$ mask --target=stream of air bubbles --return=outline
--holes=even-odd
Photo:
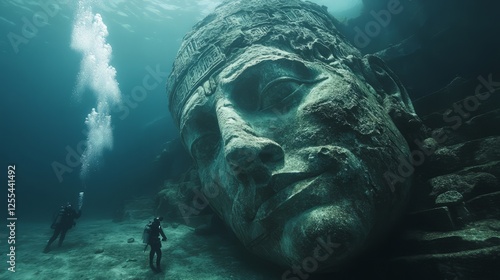
[[[76,88],[74,94],[80,97],[87,89],[94,93],[96,100],[96,105],[86,117],[85,122],[88,130],[85,150],[82,155],[81,160],[82,165],[80,176],[82,179],[86,178],[89,172],[99,166],[104,151],[113,149],[113,135],[111,121],[110,108],[115,105],[121,103],[121,96],[119,87],[116,77],[116,69],[110,65],[110,61],[112,53],[112,47],[105,41],[108,34],[107,26],[103,22],[101,15],[92,11],[92,0],[79,0],[76,15],[72,32],[71,44],[71,48],[82,55]]]

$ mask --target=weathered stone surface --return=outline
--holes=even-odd
[[[500,178],[500,161],[490,161],[490,162],[483,164],[473,166],[465,168],[464,169],[457,172],[455,173],[459,175],[464,175],[472,173],[487,173],[492,175],[496,177],[498,182],[498,178]]]
[[[173,140],[169,141],[164,144],[163,149],[156,157],[154,161],[156,167],[162,175],[162,181],[167,180],[175,181],[179,176],[179,174],[182,174],[188,171],[192,165],[192,160],[179,138]]]
[[[500,192],[495,192],[493,193],[487,194],[476,197],[466,202],[466,206],[477,219],[496,218],[500,218]]]
[[[383,27],[378,36],[368,36],[362,41],[361,50],[366,53],[374,53],[389,48],[387,58],[396,58],[387,62],[409,89],[413,97],[427,95],[444,86],[458,74],[469,80],[476,79],[480,74],[485,76],[489,73],[498,74],[498,65],[500,65],[500,53],[493,47],[500,44],[499,37],[485,36],[477,30],[488,30],[489,34],[499,33],[500,27],[495,24],[496,12],[500,7],[500,2],[490,1],[480,4],[470,1],[462,1],[458,3],[452,0],[432,1],[418,1],[400,0],[396,1],[380,0],[363,1],[365,5],[364,12],[357,18],[350,20],[344,30],[347,37],[355,42],[364,37],[359,33],[370,34],[365,28],[373,26],[369,23],[374,21],[374,14],[386,12],[388,3],[399,3],[403,8],[400,13],[392,15],[389,24]],[[436,100],[442,105],[450,105],[450,100]],[[474,87],[469,94],[474,94]],[[411,36],[416,39],[412,43]]]
[[[406,218],[408,222],[412,228],[418,228],[423,230],[434,231],[448,231],[455,230],[456,227],[451,214],[449,208],[445,206],[439,207],[423,210],[410,213]]]
[[[461,193],[457,191],[453,190],[449,191],[447,191],[437,196],[435,202],[436,205],[440,206],[455,205],[460,203],[463,201],[463,197]]]
[[[373,258],[381,263],[393,257],[382,272],[376,264],[364,274],[370,278],[388,279],[489,279],[498,272],[500,249],[498,241],[499,221],[483,219],[498,218],[498,196],[500,172],[500,139],[498,135],[498,89],[487,88],[492,94],[478,104],[473,97],[486,98],[486,91],[476,95],[476,87],[487,85],[474,77],[453,79],[456,72],[437,75],[422,63],[406,63],[411,56],[420,57],[422,52],[415,52],[415,41],[410,40],[384,52],[416,86],[435,89],[444,86],[428,80],[453,81],[442,90],[417,102],[417,109],[435,134],[415,136],[423,130],[400,83],[385,66],[373,57],[360,58],[359,52],[346,43],[333,27],[336,23],[318,7],[293,1],[268,0],[247,2],[233,1],[201,22],[185,38],[167,86],[172,114],[180,129],[183,143],[195,161],[201,180],[201,190],[215,211],[248,249],[263,258],[285,266],[302,265],[323,241],[331,241],[332,255],[313,272],[342,267],[367,246],[375,243],[402,209],[413,174],[423,187],[414,189],[416,201],[404,227],[408,235],[395,237],[396,249],[388,254],[384,248]],[[427,152],[423,165],[408,160],[409,150],[422,148]],[[410,65],[423,68],[431,77],[423,79],[412,71],[406,72]],[[462,29],[454,28],[451,33],[447,30],[442,34],[455,34],[462,41]],[[192,207],[193,193],[180,200]],[[345,279],[368,279],[347,273]],[[209,226],[199,228],[200,233],[211,233]],[[373,263],[371,259],[354,269]],[[384,138],[388,132],[395,134],[390,139]],[[473,108],[463,114],[459,108]],[[392,151],[389,147],[399,147],[399,152]],[[441,48],[439,58],[448,50]],[[253,4],[263,7],[254,11]],[[443,138],[428,138],[436,134]],[[424,139],[420,145],[414,139]]]
[[[430,182],[433,191],[429,194],[435,198],[448,191],[455,191],[461,194],[466,200],[476,196],[498,190],[499,186],[496,177],[488,173],[469,173],[465,175],[454,174],[441,176],[431,179]]]
[[[438,91],[416,100],[414,102],[416,113],[421,117],[425,124],[432,128],[440,128],[447,127],[454,131],[462,134],[466,134],[468,140],[478,139],[486,137],[499,135],[498,119],[499,115],[498,105],[500,101],[499,89],[495,88],[491,89],[487,89],[482,86],[482,79],[487,79],[483,77],[479,79],[467,80],[460,77],[456,77],[447,85]]]
[[[498,136],[498,122],[495,123],[499,102],[498,95],[492,95],[485,103],[457,119],[457,111],[446,114],[446,109],[462,108],[464,100],[473,101],[471,93],[477,85],[474,81],[466,83],[454,83],[442,91],[417,102],[416,110],[428,114],[423,116],[424,123],[429,124],[434,128],[432,135],[440,135],[439,145],[422,145],[430,154],[425,163],[418,171],[423,181],[415,191],[413,206],[417,209],[427,209],[407,216],[406,234],[397,238],[394,254],[403,256],[393,260],[388,266],[391,275],[385,278],[400,279],[496,279],[500,257],[500,250],[498,234],[500,213],[499,209],[500,199],[499,191],[500,163],[497,158],[500,151]],[[431,214],[438,213],[433,206],[444,205],[447,215]],[[454,117],[452,122],[449,117]]]
[[[204,223],[207,218],[207,214],[211,213],[206,199],[201,192],[201,184],[196,169],[190,169],[176,180],[171,180],[165,181],[161,191],[157,195],[155,203],[156,209],[156,214],[162,216],[171,221],[180,222],[193,227]]]
[[[481,138],[493,136],[500,135],[500,109],[497,109],[484,114],[481,114],[471,118],[464,124],[463,132],[462,133],[467,135],[469,139],[477,138]],[[500,94],[497,94],[498,98],[500,98]],[[492,103],[496,105],[500,102]]]
[[[500,226],[500,221],[495,219],[489,219],[471,223],[463,229],[452,231],[441,232],[431,231],[411,231],[402,236],[401,242],[402,240],[409,251],[411,246],[412,252],[416,254],[437,254],[450,253],[470,250],[474,250],[489,247],[500,246],[500,240],[499,231],[493,228]]]
[[[314,271],[340,269],[380,239],[398,217],[407,202],[413,173],[402,167],[411,153],[406,139],[412,139],[421,124],[401,83],[379,58],[369,55],[364,57],[341,36],[335,27],[337,23],[324,9],[314,4],[296,0],[227,1],[201,22],[184,38],[167,85],[172,115],[179,127],[183,142],[195,161],[204,193],[214,211],[231,229],[247,249],[263,258],[284,266],[302,265],[303,260],[326,250],[328,256]],[[327,248],[317,247],[326,242]]]
[[[445,146],[436,150],[429,158],[428,165],[429,173],[437,175],[441,175],[456,172],[462,169],[478,165],[486,164],[500,160],[500,137],[495,136],[474,140],[450,146]]]
[[[390,264],[390,274],[389,279],[456,279],[479,280],[493,280],[498,274],[498,264],[500,261],[500,246],[495,246],[486,248],[453,253],[418,255],[394,259]]]
[[[492,219],[472,223],[462,230],[443,232],[434,232],[412,231],[403,236],[399,243],[400,253],[404,252],[404,256],[393,258],[390,263],[390,269],[391,279],[423,279],[427,278],[434,279],[494,279],[497,274],[500,260],[500,239],[499,235],[500,221]]]
[[[450,104],[455,101],[462,100],[472,93],[474,93],[474,89],[477,85],[477,80],[466,80],[461,77],[456,77],[445,86],[439,90],[414,101],[415,110],[426,124],[432,128],[440,128],[449,125],[450,123],[445,122],[443,112],[451,108]]]

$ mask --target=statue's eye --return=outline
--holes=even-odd
[[[292,106],[301,99],[302,95],[301,89],[303,88],[304,82],[294,78],[286,77],[281,77],[272,81],[265,86],[260,95],[260,99],[259,110],[262,111],[268,110],[274,108],[282,109],[287,107]]]
[[[214,133],[210,133],[201,136],[194,141],[191,146],[191,154],[197,162],[202,162],[211,161],[214,159],[217,152],[219,148],[220,138],[219,134]]]
[[[307,93],[311,85],[324,79],[318,78],[321,74],[314,68],[306,66],[304,63],[292,60],[283,59],[264,61],[256,65],[249,67],[242,72],[231,82],[226,85],[226,92],[228,92],[232,102],[240,109],[246,113],[265,112],[280,110],[280,112],[287,111],[296,106]]]
[[[185,132],[186,137],[185,142],[190,143],[189,151],[193,158],[198,162],[206,162],[213,161],[220,147],[220,130],[216,118],[211,114],[204,112],[198,112],[191,117],[188,127]]]
[[[279,110],[282,112],[296,106],[307,93],[310,88],[309,86],[324,80],[326,78],[319,78],[312,80],[306,80],[290,77],[281,77],[272,81],[266,85],[260,94],[260,98],[259,111],[274,110],[272,111]]]

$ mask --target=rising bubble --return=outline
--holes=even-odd
[[[87,144],[81,160],[82,166],[80,175],[83,179],[87,176],[89,171],[97,167],[105,150],[111,150],[113,146],[113,137],[111,124],[110,107],[120,103],[121,97],[119,86],[116,77],[116,69],[110,65],[110,61],[112,53],[112,47],[105,41],[108,34],[107,26],[104,23],[100,14],[94,14],[92,10],[91,1],[87,0],[82,0],[78,2],[78,7],[72,33],[71,44],[71,48],[80,53],[82,56],[78,78],[74,94],[78,97],[82,95],[86,89],[90,89],[95,95],[97,102],[96,106],[88,115],[84,123],[88,126]]]

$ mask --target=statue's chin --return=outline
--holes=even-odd
[[[287,260],[287,265],[300,265],[305,262],[318,262],[318,270],[332,269],[347,262],[360,252],[359,250],[366,240],[369,230],[362,222],[360,218],[347,203],[343,205],[320,206],[305,212],[288,221],[285,225],[280,243],[280,251],[283,252],[283,259]]]

